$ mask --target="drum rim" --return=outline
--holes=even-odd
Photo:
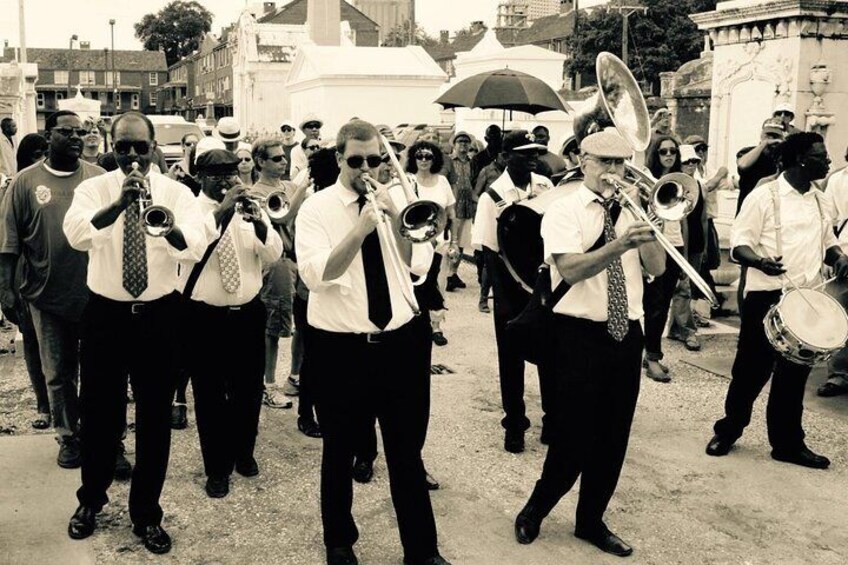
[[[810,288],[799,288],[786,291],[781,297],[777,304],[770,308],[766,315],[771,315],[772,309],[781,318],[785,331],[789,333],[799,342],[809,349],[813,349],[821,351],[825,353],[837,350],[842,348],[848,340],[848,315],[843,307],[834,297],[823,291]],[[835,311],[841,312],[844,315],[840,318],[844,321],[843,332],[843,337],[840,345],[828,346],[818,344],[814,344],[800,336],[797,332],[793,330],[786,317],[781,311],[780,306],[786,302],[787,297],[792,294],[801,291],[808,291],[825,298],[835,307]]]

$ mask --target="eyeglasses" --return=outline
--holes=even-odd
[[[136,154],[141,155],[145,155],[149,153],[151,149],[151,144],[146,141],[139,141],[119,140],[114,143],[114,148],[115,152],[121,155],[128,155],[131,149],[135,150]]]
[[[382,162],[382,159],[380,155],[369,155],[366,157],[359,155],[353,155],[346,158],[345,160],[348,166],[353,169],[358,169],[362,167],[363,163],[367,163],[368,168],[373,169],[379,167]]]
[[[307,150],[316,151],[320,149],[321,147],[322,146],[315,144],[317,145],[307,145],[306,148]]]
[[[306,129],[320,129],[321,125],[319,123],[315,122],[311,122],[304,124],[303,128]]]
[[[420,152],[415,155],[416,160],[426,161],[430,161],[434,160],[434,155],[431,153],[429,153]]]
[[[66,137],[70,137],[75,134],[79,137],[83,137],[89,133],[89,130],[85,128],[63,127],[55,127],[52,131],[56,132]]]
[[[699,164],[700,162],[700,160],[696,160],[692,159],[694,160],[688,160],[682,163],[682,165],[688,165],[695,166]]]
[[[611,166],[623,166],[625,162],[625,158],[617,158],[599,157],[592,155],[587,155],[583,158],[587,159],[594,160],[603,166],[607,167]]]
[[[252,162],[252,158],[248,157],[243,157],[245,158],[241,158],[241,162],[243,163],[247,163]]]
[[[270,160],[276,162],[274,163],[279,163],[283,161],[285,157],[282,153],[279,155],[271,156],[267,157],[267,160]]]
[[[695,152],[706,152],[708,149],[708,145],[704,144],[699,144],[694,147]]]
[[[293,132],[295,131],[294,128],[287,126],[284,126],[280,128],[283,133]]]
[[[773,113],[774,116],[787,116],[794,117],[794,113],[787,111],[778,111]]]
[[[658,150],[658,154],[661,156],[677,155],[678,151],[676,148],[662,148]]]

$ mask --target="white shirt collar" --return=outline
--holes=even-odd
[[[330,190],[334,192],[345,207],[357,202],[359,198],[359,194],[354,191],[344,186],[338,179],[337,182],[326,190]]]

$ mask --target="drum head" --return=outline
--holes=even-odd
[[[788,329],[804,343],[823,349],[834,349],[843,346],[848,336],[848,318],[842,306],[834,299],[823,292],[811,289],[797,289],[789,292],[784,296],[779,307],[780,313]]]

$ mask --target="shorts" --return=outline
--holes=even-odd
[[[273,338],[286,338],[291,337],[293,328],[292,309],[292,300],[290,299],[267,300],[263,300],[266,310],[266,335]]]

